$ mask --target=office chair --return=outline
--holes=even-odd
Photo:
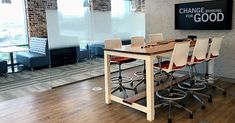
[[[205,61],[208,48],[209,44],[209,38],[198,38],[194,47],[192,55],[188,56],[188,60],[187,65],[189,68],[190,81],[184,82],[178,84],[178,87],[184,90],[187,90],[187,93],[190,94],[203,105],[200,107],[203,109],[205,109],[205,104],[198,96],[204,97],[208,98],[208,101],[211,102],[212,100],[212,96],[197,92],[198,91],[203,90],[207,87],[205,83],[197,80],[197,74],[194,74],[194,70],[193,70],[197,64],[199,64]]]
[[[151,33],[153,34],[149,34],[149,39],[148,43],[153,44],[157,44],[164,41],[163,34],[161,33]],[[171,55],[171,53],[161,53],[163,54],[160,54],[156,57],[158,62],[159,63],[163,62],[161,61],[169,60],[169,59]],[[156,75],[163,76],[163,71],[160,69],[162,68],[160,63],[158,67],[154,69],[155,71],[155,77]],[[156,81],[157,85],[158,85],[163,82],[161,81]]]
[[[136,86],[134,87],[137,91],[137,87],[141,84],[145,82],[146,82],[146,77],[145,73],[146,75],[145,70],[145,60],[144,62],[144,66],[142,71],[135,72],[134,74],[137,78],[141,78],[135,81],[137,81],[138,82]],[[134,36],[136,37],[131,37],[131,47],[142,46],[144,46],[145,42],[145,40],[143,36]],[[131,86],[133,86],[133,82],[132,81]]]
[[[161,63],[162,65],[162,70],[167,73],[170,79],[170,84],[171,82],[169,89],[165,90],[160,90],[156,92],[157,96],[161,99],[163,100],[160,104],[156,105],[155,108],[167,105],[169,106],[169,112],[168,123],[171,123],[172,121],[171,114],[172,106],[174,106],[178,108],[181,108],[188,112],[190,114],[190,118],[193,118],[193,112],[185,107],[176,102],[177,101],[179,101],[183,99],[187,96],[187,93],[179,89],[177,89],[173,88],[173,83],[174,79],[173,74],[174,72],[180,70],[186,66],[189,49],[190,43],[189,41],[185,41],[183,42],[179,42],[175,44],[170,61],[165,61]],[[159,63],[153,65],[156,67],[160,66],[159,65]]]
[[[119,69],[118,72],[118,76],[114,77],[111,78],[113,83],[114,84],[118,84],[118,86],[114,89],[113,89],[111,93],[113,93],[119,90],[121,92],[123,92],[123,98],[127,98],[128,96],[126,90],[131,90],[135,92],[136,93],[137,93],[136,89],[130,88],[123,85],[123,84],[127,83],[131,83],[132,82],[132,78],[123,76],[122,74],[121,65],[125,63],[129,63],[135,61],[135,59],[124,57],[116,57],[112,56],[110,59],[111,63],[118,64]],[[111,39],[109,40],[105,40],[105,48],[121,48],[122,44],[121,40],[119,39]]]
[[[205,80],[207,85],[210,86],[214,87],[212,88],[217,88],[217,89],[222,91],[224,96],[225,94],[226,96],[226,90],[220,87],[213,84],[213,81],[217,79],[214,78],[213,79],[209,73],[208,66],[209,68],[209,63],[210,61],[215,59],[219,56],[219,52],[221,47],[221,43],[224,37],[225,36],[220,36],[222,37],[215,37],[210,39],[212,39],[211,41],[211,45],[209,46],[209,50],[207,54],[206,61],[205,59],[206,63],[206,72],[204,80]]]
[[[149,43],[155,43],[159,42],[164,41],[163,34],[161,33],[152,33],[154,34],[149,34]]]

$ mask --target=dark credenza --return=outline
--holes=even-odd
[[[85,49],[80,49],[80,47],[78,46],[76,46],[65,48],[50,49],[50,57],[51,65],[52,67],[61,66],[69,64],[71,64],[82,61],[85,59],[87,59],[93,55],[96,55],[96,57],[103,57],[103,52],[104,54],[103,47],[104,49],[104,44],[94,44],[92,45],[91,45]],[[131,44],[129,43],[132,42],[128,39],[126,40],[122,40],[122,44],[125,45]]]
[[[60,66],[68,64],[72,64],[77,62],[77,47],[70,47],[68,48],[51,49],[50,51],[51,61],[51,66],[53,67]]]

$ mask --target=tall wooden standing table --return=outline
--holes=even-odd
[[[155,119],[154,97],[154,68],[153,64],[156,57],[163,53],[165,53],[173,51],[175,43],[174,41],[169,41],[171,42],[161,44],[159,45],[151,45],[148,47],[142,48],[144,47],[140,46],[131,47],[131,45],[122,46],[121,48],[105,48],[104,51],[104,59],[105,79],[105,100],[106,104],[110,104],[112,100],[113,101],[120,103],[127,106],[138,110],[146,113],[147,115],[147,120],[152,121]],[[116,96],[111,94],[111,82],[110,63],[110,56],[116,56],[132,58],[137,59],[145,60],[146,70],[146,106],[141,105],[137,103],[133,103],[130,105],[124,102],[122,98]],[[191,42],[193,43],[190,44],[194,46],[195,43]]]

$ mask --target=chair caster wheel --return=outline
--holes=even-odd
[[[212,102],[212,98],[211,97],[208,101],[208,102]]]
[[[131,85],[129,86],[133,86],[133,82],[129,84]]]
[[[212,102],[212,96],[211,94],[208,100],[208,102]]]
[[[168,120],[168,123],[172,123],[172,121],[170,117]]]
[[[135,90],[135,94],[138,94],[137,90]]]
[[[159,86],[160,85],[158,81],[156,85],[157,86]]]
[[[209,97],[208,102],[212,102],[212,98],[210,98]]]
[[[179,103],[179,104],[184,107],[187,106],[182,102]]]
[[[202,105],[201,108],[203,110],[206,108],[205,105]]]
[[[208,96],[211,98],[214,96],[210,95]]]
[[[190,114],[189,117],[191,119],[193,119],[193,114]]]
[[[223,93],[223,95],[226,95],[227,94],[225,90]]]

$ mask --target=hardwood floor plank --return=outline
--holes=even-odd
[[[109,105],[105,104],[104,96],[104,80],[103,76],[98,78],[94,79],[58,88],[48,91],[16,99],[3,102],[0,103],[0,123],[149,123],[146,119],[146,114],[136,110],[132,109],[120,104],[113,102]],[[175,108],[172,110],[173,118],[173,123],[230,123],[234,122],[235,112],[235,97],[234,93],[235,85],[234,83],[222,82],[221,81],[216,83],[222,87],[225,87],[229,95],[223,96],[221,91],[210,89],[204,93],[213,93],[213,102],[211,103],[206,102],[206,109],[201,111],[200,104],[193,99],[189,97],[185,101],[186,106],[194,112],[194,119],[189,119],[188,113],[180,109]],[[163,107],[156,109],[156,119],[151,123],[162,123],[167,122],[168,112],[168,107]],[[132,74],[136,69],[124,71],[124,75],[133,76]],[[103,88],[103,90],[97,91],[91,89],[95,87],[99,87]]]

